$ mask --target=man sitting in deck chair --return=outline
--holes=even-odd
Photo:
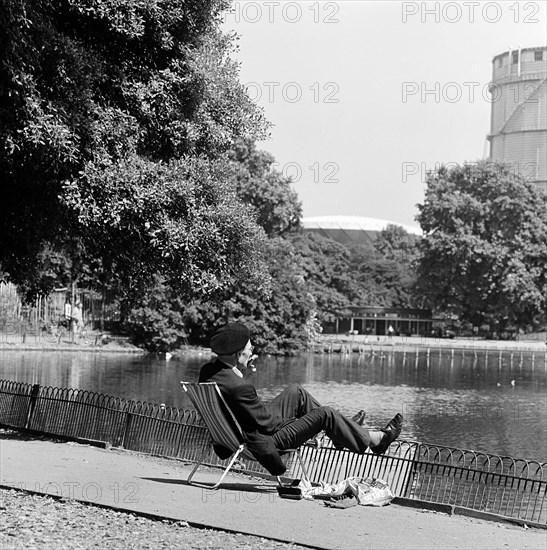
[[[244,379],[238,367],[246,368],[252,355],[252,348],[249,329],[241,323],[229,323],[216,330],[209,344],[218,357],[216,361],[205,364],[200,371],[199,382],[216,382],[224,398],[245,434],[247,447],[259,463],[274,476],[282,475],[286,469],[278,451],[297,448],[324,430],[337,449],[346,448],[356,453],[363,454],[369,446],[373,453],[383,454],[401,432],[403,417],[399,413],[381,430],[368,430],[362,427],[359,421],[365,414],[361,411],[351,420],[329,406],[322,406],[305,390],[297,384],[290,385],[270,403],[263,403],[257,394],[255,387]],[[215,452],[222,460],[227,458],[234,452],[215,445]]]

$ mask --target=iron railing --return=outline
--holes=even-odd
[[[386,455],[365,454],[359,455],[346,450],[336,450],[328,441],[324,446],[303,446],[302,456],[311,480],[335,483],[351,476],[369,476],[385,479],[397,497],[470,509],[546,526],[547,522],[547,463],[488,454],[409,441],[395,441]],[[151,403],[134,401],[81,390],[50,387],[0,380],[0,424],[6,427],[30,429],[42,433],[64,437],[105,442],[113,446],[154,455],[196,461],[209,439],[208,433],[196,411],[168,407]],[[242,460],[245,472],[265,473],[257,462]],[[299,461],[289,463],[288,476],[301,477]],[[211,452],[204,462],[213,466],[226,465]]]

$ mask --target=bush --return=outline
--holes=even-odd
[[[125,323],[124,329],[130,337],[132,343],[151,352],[162,353],[179,348],[186,343],[187,333],[185,329],[185,324],[180,305],[177,299],[173,299],[172,293],[162,281],[158,280],[156,285],[143,300],[141,304],[131,310]]]

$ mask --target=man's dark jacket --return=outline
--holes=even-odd
[[[244,379],[237,376],[229,366],[218,360],[217,361],[205,364],[200,371],[199,382],[216,382],[223,396],[243,430],[247,447],[257,461],[273,475],[281,475],[286,471],[286,467],[282,460],[271,436],[285,423],[281,417],[273,417],[258,396],[255,387]],[[221,459],[225,459],[234,453],[223,447],[214,445],[215,452]]]

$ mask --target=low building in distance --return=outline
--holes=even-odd
[[[432,328],[432,316],[430,310],[420,309],[380,307],[372,307],[355,304],[349,308],[349,315],[337,319],[332,323],[324,323],[323,328],[325,334],[344,334],[373,336],[396,335],[430,335]],[[318,234],[331,239],[344,245],[353,244],[372,243],[384,229],[391,225],[399,226],[412,235],[421,236],[421,230],[416,227],[386,220],[367,217],[336,215],[334,216],[321,216],[304,218],[302,223],[304,231]]]

